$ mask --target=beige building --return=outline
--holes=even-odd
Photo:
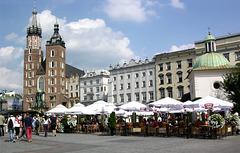
[[[156,90],[157,100],[165,97],[169,97],[180,100],[182,99],[182,96],[190,92],[189,87],[189,82],[186,78],[190,69],[191,69],[198,58],[205,53],[205,40],[195,41],[195,48],[173,52],[157,54],[154,58],[155,59],[156,77]],[[235,34],[227,35],[226,36],[216,37],[216,52],[224,55],[229,61],[232,65],[236,65],[240,64],[240,32]]]

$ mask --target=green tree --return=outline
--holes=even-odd
[[[240,107],[239,109],[240,101],[240,97],[239,99],[240,95],[240,67],[238,67],[234,69],[231,73],[226,73],[228,74],[223,75],[223,81],[221,85],[222,90],[226,92],[228,95],[227,94],[228,99],[233,100],[231,101],[235,102],[233,110],[235,112],[239,112],[240,114]]]
[[[110,118],[108,120],[108,126],[111,131],[111,135],[114,135],[114,133],[116,125],[116,119],[115,112],[113,112],[110,114]]]

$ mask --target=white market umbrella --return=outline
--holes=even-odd
[[[157,101],[153,102],[148,105],[151,105],[156,107],[160,107],[173,108],[182,108],[182,105],[183,103],[179,101],[169,97],[168,97],[161,99]]]
[[[61,104],[58,105],[54,108],[46,112],[49,113],[60,114],[64,114],[65,112],[66,110],[67,112],[67,108]]]
[[[205,97],[194,102],[193,103],[192,105],[197,108],[201,108],[199,107],[205,108],[209,107],[213,108],[213,107],[217,108],[215,107],[229,108],[229,109],[233,107],[233,103],[228,102],[220,99],[209,96],[208,96],[206,97]]]
[[[82,113],[85,108],[85,106],[83,104],[79,103],[76,104],[72,107],[70,109],[66,110],[65,114],[82,114]]]
[[[122,109],[128,111],[139,111],[144,110],[148,107],[147,106],[139,102],[133,101],[128,103],[127,103],[120,106],[117,108]]]
[[[96,112],[98,114],[104,113],[105,114],[110,114],[116,107],[114,104],[105,102],[105,101],[100,100],[96,102],[95,102],[92,104],[86,107],[87,108],[91,110]]]

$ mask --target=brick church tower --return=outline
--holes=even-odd
[[[37,14],[35,6],[34,7],[33,15],[31,23],[27,26],[27,47],[24,52],[24,77],[23,82],[24,80],[23,87],[23,111],[31,110],[36,103],[37,99],[36,96],[39,92],[43,93],[42,98],[45,103],[48,109],[52,109],[59,104],[63,104],[66,105],[68,101],[67,94],[67,79],[66,68],[73,68],[65,63],[66,51],[65,43],[62,39],[59,33],[59,24],[56,22],[54,25],[54,32],[51,38],[47,41],[46,48],[46,56],[44,60],[43,55],[43,51],[41,50],[42,30],[40,26],[37,22]]]
[[[25,50],[24,51],[24,72],[23,81],[24,79],[23,86],[23,109],[24,111],[28,110],[28,108],[32,107],[37,89],[37,85],[38,79],[36,76],[38,70],[41,66],[43,62],[43,51],[41,50],[42,30],[40,26],[41,25],[37,23],[37,14],[35,6],[34,7],[34,11],[31,13],[33,14],[32,18],[32,22],[28,25],[27,30],[27,37],[26,35],[27,41],[27,45]]]
[[[65,97],[68,96],[64,93],[66,93],[66,82],[65,67],[66,69],[65,62],[65,58],[66,52],[65,43],[62,39],[59,33],[59,27],[58,23],[54,23],[54,33],[51,38],[47,41],[46,48],[46,74],[47,74],[45,78],[46,84],[46,91],[45,89],[46,95],[46,101],[49,102],[48,105],[49,108],[53,107],[59,104],[63,104],[66,103]]]

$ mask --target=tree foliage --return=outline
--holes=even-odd
[[[115,112],[113,112],[110,114],[110,118],[108,120],[108,126],[110,129],[114,129],[116,125],[116,119]]]
[[[226,92],[228,95],[227,94],[228,99],[233,100],[231,101],[235,102],[233,110],[235,112],[240,112],[240,107],[239,109],[240,103],[240,67],[235,68],[231,73],[229,73],[225,74],[223,77],[223,81],[221,85],[222,90]]]

